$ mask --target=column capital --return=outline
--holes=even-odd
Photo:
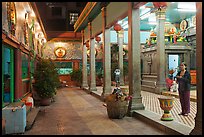
[[[158,8],[155,12],[157,20],[158,19],[165,19],[166,17],[166,7],[162,7]]]

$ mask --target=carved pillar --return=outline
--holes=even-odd
[[[124,81],[123,68],[123,50],[124,36],[124,30],[122,30],[117,33],[117,37],[119,49],[119,62],[120,76],[120,85],[124,85]]]
[[[128,75],[129,81],[129,94],[132,95],[132,99],[130,102],[128,110],[128,114],[131,115],[132,115],[132,111],[135,110],[144,109],[144,106],[142,102],[141,91],[141,70],[140,43],[140,19],[139,8],[133,9],[133,4],[134,3],[130,2],[128,4],[128,27],[129,25],[128,32],[128,64],[129,62],[128,67],[129,71]]]
[[[197,111],[195,119],[195,126],[193,130],[191,131],[190,135],[202,135],[202,102],[202,91],[203,93],[202,86],[202,2],[196,2],[196,10],[197,8],[196,17],[196,26],[198,26],[200,27],[196,27],[196,67],[197,65],[196,69],[197,75],[196,74],[197,88]]]
[[[159,93],[163,91],[163,90],[166,86],[165,79],[165,63],[166,65],[165,58],[165,44],[164,31],[165,19],[165,15],[166,9],[164,8],[159,8],[156,12],[156,18],[158,27],[157,32],[157,52],[156,50],[157,54],[156,58],[157,60],[156,59],[157,69],[157,77],[156,90],[155,92]]]
[[[104,73],[103,84],[104,82],[103,86],[102,99],[104,100],[106,96],[112,93],[111,82],[111,56],[110,39],[110,29],[107,29],[106,26],[106,7],[103,7],[102,10],[102,19],[103,17],[102,29],[103,37],[102,35],[103,49],[103,63]]]
[[[84,88],[88,87],[87,74],[87,48],[85,43],[84,42],[84,30],[82,30],[81,34],[82,32],[82,46],[83,50],[82,63],[83,67],[82,65],[82,88]]]
[[[95,66],[95,45],[94,38],[92,36],[92,29],[91,22],[88,23],[89,29],[89,37],[90,53],[90,85],[89,90],[90,92],[95,91],[97,91],[96,86],[96,81]]]

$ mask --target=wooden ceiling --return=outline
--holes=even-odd
[[[87,2],[35,2],[36,6],[38,11],[47,35],[47,40],[50,40],[54,38],[60,38],[77,39],[81,38],[79,35],[74,33],[73,24],[72,26],[69,22],[69,13],[78,13],[79,16],[80,14],[84,8]],[[60,11],[61,14],[58,16],[53,16],[53,9],[56,9],[57,6],[59,10],[57,11],[55,12],[59,12]]]

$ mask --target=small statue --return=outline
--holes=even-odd
[[[116,87],[119,87],[120,85],[120,69],[117,69],[114,71],[115,75]]]

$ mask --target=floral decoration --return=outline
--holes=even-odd
[[[107,101],[130,101],[132,98],[133,97],[127,94],[128,93],[122,92],[122,90],[118,87],[117,87],[113,90],[112,95],[111,93],[108,97],[107,95]]]

